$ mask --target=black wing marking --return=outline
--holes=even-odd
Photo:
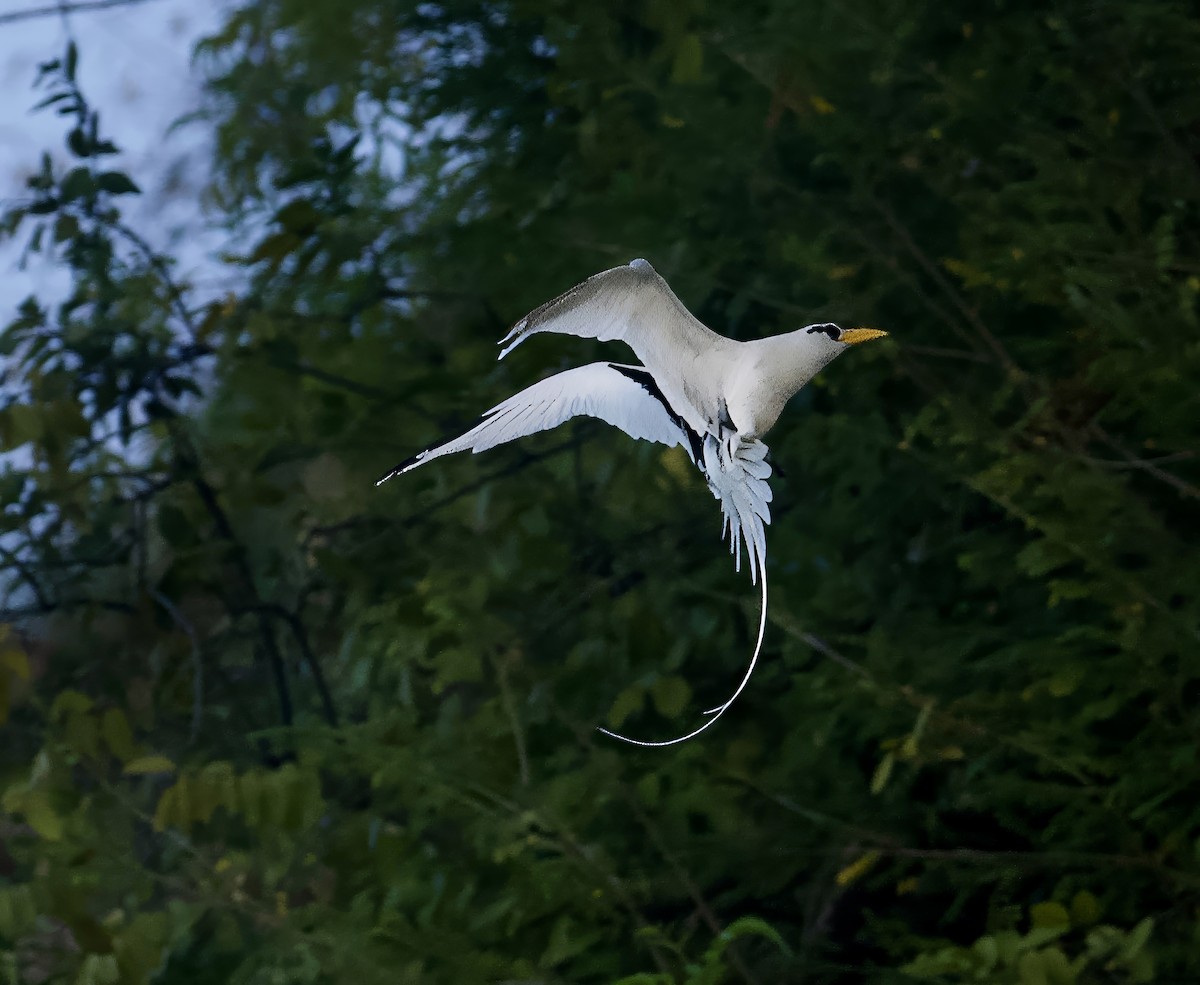
[[[661,404],[676,425],[688,439],[688,451],[694,463],[699,464],[703,462],[703,439],[671,405],[652,374],[644,368],[620,364],[609,363],[610,367],[640,385]]]

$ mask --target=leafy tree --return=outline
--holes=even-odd
[[[201,46],[220,149],[213,197],[230,226],[238,291],[206,299],[120,217],[121,196],[137,193],[75,79],[76,51],[42,69],[48,104],[65,111],[73,167],[61,174],[48,158],[3,227],[69,268],[74,290],[62,305],[27,302],[4,332],[2,561],[8,577],[1,661],[0,945],[10,980],[102,982],[646,982],[931,980],[1036,983],[1182,981],[1194,976],[1199,882],[1197,481],[1200,111],[1192,78],[1200,30],[1187,4],[987,3],[964,13],[941,4],[470,3],[256,0]],[[519,314],[589,273],[640,254],[652,260],[705,322],[745,338],[828,318],[886,326],[895,341],[839,362],[800,395],[771,438],[778,465],[768,661],[722,727],[672,751],[635,751],[597,740],[596,719],[648,736],[673,732],[724,695],[751,643],[755,600],[722,551],[713,503],[685,459],[584,423],[481,458],[452,459],[377,490],[378,473],[550,368],[611,350],[545,337],[497,366],[492,343]]]

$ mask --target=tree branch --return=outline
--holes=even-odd
[[[176,605],[159,590],[153,589],[150,594],[170,616],[177,626],[185,632],[190,641],[193,660],[193,697],[192,718],[189,742],[194,744],[199,735],[200,723],[203,707],[204,686],[203,665],[198,638],[195,630],[189,621],[185,619]]]
[[[0,25],[49,16],[59,16],[67,14],[139,5],[151,0],[82,0],[82,2],[70,3],[63,2],[55,5],[21,10],[0,14]]]
[[[289,627],[300,651],[302,660],[310,669],[320,698],[324,715],[330,726],[336,728],[339,724],[335,705],[321,666],[309,642],[306,631],[298,615],[280,605],[272,603],[264,603],[258,609],[284,621]]]
[[[0,552],[9,559],[11,567],[17,571],[34,595],[39,607],[43,611],[49,611],[53,609],[53,605],[37,580],[33,572],[16,553],[0,544]]]
[[[276,684],[281,721],[287,727],[293,724],[294,714],[285,665],[262,601],[259,595],[242,545],[236,536],[228,517],[218,501],[216,492],[201,473],[198,461],[191,453],[181,456],[194,473],[191,482],[215,525],[218,533],[233,548],[234,562],[243,583],[243,589],[250,599],[255,610],[262,644]],[[174,428],[180,446],[186,447],[186,439]]]

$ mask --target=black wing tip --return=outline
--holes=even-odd
[[[427,453],[427,451],[423,451],[403,461],[390,470],[374,483],[376,488],[392,478],[406,471],[415,465],[420,463]]]

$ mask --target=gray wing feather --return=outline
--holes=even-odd
[[[647,355],[645,341],[652,335],[664,339],[671,348],[694,353],[726,342],[695,319],[662,278],[645,259],[635,259],[629,264],[598,273],[536,309],[517,322],[501,342],[501,359],[533,333],[550,332],[607,341],[624,340],[645,363]]]

